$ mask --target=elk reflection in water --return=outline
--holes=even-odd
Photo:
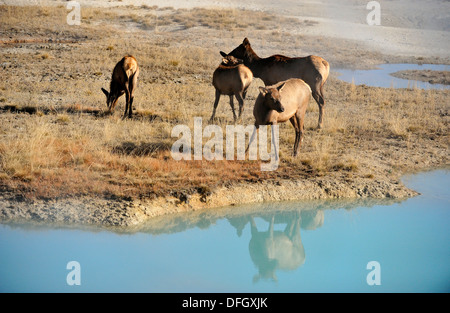
[[[294,270],[304,264],[305,260],[305,250],[301,239],[300,228],[305,229],[315,229],[323,225],[324,218],[324,214],[322,210],[304,210],[291,212],[274,214],[262,216],[262,218],[269,223],[268,228],[263,230],[258,229],[254,216],[249,216],[237,218],[227,218],[231,225],[236,228],[237,233],[240,238],[247,223],[250,223],[251,237],[249,244],[249,253],[252,261],[258,269],[258,273],[253,278],[253,282],[257,282],[261,279],[277,281],[276,270]],[[275,224],[281,224],[285,230],[275,230]]]
[[[271,281],[277,281],[277,274],[281,271],[293,273],[305,264],[309,246],[303,247],[302,235],[304,230],[314,230],[320,228],[324,225],[324,217],[327,211],[343,209],[347,211],[362,207],[371,207],[377,205],[391,205],[402,202],[402,199],[386,198],[380,199],[362,198],[361,199],[315,200],[296,202],[286,202],[266,203],[224,207],[219,209],[209,209],[152,218],[148,223],[136,231],[148,233],[155,235],[180,233],[197,228],[203,231],[214,229],[216,224],[220,224],[223,219],[232,227],[234,235],[228,237],[241,238],[237,242],[221,234],[220,238],[225,242],[235,242],[226,248],[215,251],[215,256],[232,252],[228,249],[236,250],[234,256],[227,255],[229,261],[236,256],[241,256],[227,266],[246,268],[250,261],[250,275],[247,279],[254,282]],[[207,246],[208,256],[214,246]],[[242,259],[241,252],[248,256]],[[310,246],[311,250],[316,247]]]

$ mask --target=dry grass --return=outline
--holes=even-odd
[[[299,157],[291,157],[294,134],[291,124],[280,125],[280,154],[282,162],[276,172],[260,172],[260,161],[174,161],[169,150],[176,138],[170,137],[174,125],[185,124],[193,130],[193,117],[203,117],[204,127],[212,111],[214,89],[211,85],[211,74],[220,62],[219,49],[226,51],[239,43],[236,39],[252,34],[259,45],[275,41],[275,46],[283,40],[283,31],[278,25],[294,21],[264,13],[236,10],[181,10],[152,8],[104,9],[83,9],[82,25],[76,28],[65,23],[66,8],[39,8],[0,6],[1,65],[0,99],[0,185],[2,190],[43,198],[89,195],[123,197],[151,197],[181,191],[191,192],[242,181],[276,180],[334,175],[349,180],[358,178],[375,179],[415,168],[449,163],[447,154],[449,126],[448,91],[397,90],[365,87],[341,82],[331,76],[325,88],[327,102],[323,131],[315,131],[318,115],[317,104],[311,100],[306,119],[305,137]],[[125,99],[120,99],[115,114],[105,115],[105,99],[99,88],[108,86],[112,67],[127,52],[136,56],[141,69],[135,101],[136,111],[132,120],[121,120]],[[258,93],[259,80],[255,80],[249,90],[241,124],[253,125],[251,107]],[[227,97],[222,98],[217,113],[217,123],[223,128],[233,120]],[[10,36],[20,39],[14,43],[2,40]],[[293,45],[306,43],[298,38],[289,42]],[[297,52],[294,45],[291,50],[291,55]]]

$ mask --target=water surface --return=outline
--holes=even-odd
[[[450,231],[448,226],[450,218],[449,172],[442,170],[404,177],[405,183],[423,194],[402,202],[387,199],[383,201],[350,201],[291,202],[227,208],[157,218],[137,230],[116,232],[101,230],[86,230],[32,226],[0,225],[0,292],[286,292],[450,292]],[[380,263],[381,285],[368,286],[367,277],[371,271],[366,268],[370,260]],[[69,286],[66,279],[70,271],[66,267],[71,260],[80,263],[80,285]]]
[[[450,65],[430,64],[425,64],[421,65],[417,64],[384,64],[377,66],[377,69],[363,70],[334,69],[338,74],[338,78],[349,83],[354,82],[355,85],[359,85],[363,84],[374,87],[393,88],[408,88],[431,89],[449,89],[450,85],[432,84],[428,82],[418,81],[399,78],[389,75],[398,71],[409,70],[422,70],[445,71],[450,71]]]

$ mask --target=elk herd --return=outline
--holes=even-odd
[[[215,99],[210,123],[214,120],[216,110],[221,95],[228,95],[235,123],[237,119],[234,104],[234,96],[238,102],[239,106],[238,118],[241,118],[247,91],[254,77],[261,79],[265,86],[258,87],[260,92],[255,102],[253,112],[256,130],[261,125],[275,125],[289,120],[295,129],[295,137],[293,155],[297,155],[303,138],[304,120],[308,103],[312,95],[319,107],[318,129],[322,128],[325,101],[323,95],[323,87],[328,77],[330,68],[329,63],[321,57],[312,55],[305,57],[288,57],[281,55],[275,55],[265,58],[259,57],[253,50],[248,39],[246,37],[242,43],[228,54],[220,50],[222,61],[213,74],[212,83],[215,89]],[[106,96],[108,112],[113,112],[119,97],[125,94],[126,98],[126,104],[123,118],[132,117],[132,104],[139,74],[139,69],[136,59],[129,55],[122,58],[113,69],[110,85],[110,91],[100,88]]]

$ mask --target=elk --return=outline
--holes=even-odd
[[[220,52],[223,57],[221,65],[226,66],[235,66],[244,63],[242,59],[239,59],[234,57],[230,55],[227,55],[222,51]]]
[[[110,90],[109,92],[103,88],[100,88],[106,96],[106,101],[109,113],[113,112],[119,98],[121,96],[125,93],[126,97],[126,104],[123,118],[132,117],[132,107],[134,96],[134,91],[136,87],[139,74],[139,68],[136,59],[130,55],[126,55],[116,65],[113,70],[110,85]]]
[[[328,62],[321,57],[312,55],[305,57],[296,57],[292,58],[281,55],[275,55],[265,58],[260,58],[253,50],[248,39],[246,37],[241,44],[228,54],[243,60],[245,65],[253,72],[254,77],[261,78],[266,86],[273,85],[281,81],[287,80],[291,78],[299,78],[303,80],[310,86],[313,96],[319,107],[319,112],[318,129],[322,128],[323,124],[323,118],[325,101],[323,95],[323,86],[328,78],[330,67]]]
[[[295,130],[295,139],[293,151],[293,155],[297,156],[300,147],[303,140],[304,122],[305,113],[312,93],[310,87],[301,79],[295,78],[283,81],[271,86],[259,87],[260,93],[257,98],[254,107],[253,114],[255,118],[255,129],[249,141],[248,149],[254,139],[256,131],[258,130],[260,125],[274,125],[285,122],[289,120],[292,124]],[[274,152],[278,155],[276,151]],[[272,134],[273,136],[273,127]]]
[[[284,231],[274,230],[275,220],[274,214],[270,220],[268,231],[259,231],[252,216],[250,220],[251,230],[251,239],[249,243],[249,250],[251,259],[258,269],[258,274],[253,277],[253,281],[257,282],[260,278],[267,279],[277,280],[276,275],[276,269],[290,270],[294,270],[304,264],[306,257],[300,234],[300,229],[301,217],[298,215],[288,221]]]
[[[242,64],[244,62],[236,58],[225,53],[221,52],[223,57],[222,62],[216,70],[214,70],[212,83],[215,88],[215,99],[213,111],[210,121],[211,123],[215,116],[217,106],[221,95],[228,95],[230,98],[230,103],[235,123],[236,121],[236,115],[234,107],[233,96],[236,97],[239,104],[239,118],[241,117],[243,110],[244,100],[246,96],[247,90],[251,83],[253,78],[253,74],[249,68]]]

